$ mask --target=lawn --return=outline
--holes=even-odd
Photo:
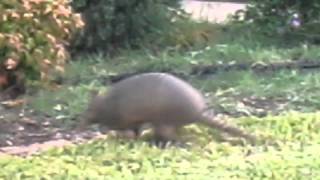
[[[67,148],[53,149],[43,153],[26,158],[7,156],[0,157],[0,163],[1,169],[0,178],[5,179],[104,179],[108,178],[123,179],[146,179],[150,178],[159,179],[271,179],[319,179],[320,160],[318,154],[320,134],[318,130],[320,126],[319,113],[300,114],[294,111],[277,116],[270,116],[263,118],[244,118],[233,120],[258,134],[273,141],[272,145],[262,144],[253,146],[247,145],[232,145],[226,142],[218,142],[214,140],[210,128],[190,126],[180,135],[189,140],[187,147],[170,147],[166,149],[161,149],[150,145],[142,140],[136,141],[128,141],[110,137],[85,144]]]
[[[92,140],[83,144],[51,149],[35,155],[25,157],[5,155],[0,155],[0,179],[154,179],[320,179],[320,160],[317,155],[320,147],[320,115],[318,111],[320,104],[318,88],[320,84],[319,72],[315,70],[297,69],[283,69],[266,72],[258,72],[250,70],[244,70],[224,71],[211,74],[199,75],[190,75],[193,67],[199,65],[246,63],[250,65],[256,63],[270,63],[286,61],[292,62],[303,59],[318,61],[320,57],[320,47],[306,43],[299,43],[293,40],[284,40],[252,34],[244,29],[228,27],[229,31],[224,31],[205,46],[200,45],[187,51],[163,50],[155,54],[147,49],[143,50],[125,50],[115,57],[107,57],[99,55],[80,58],[68,64],[65,76],[59,77],[63,83],[51,90],[41,90],[26,95],[28,102],[26,109],[31,109],[36,113],[31,116],[38,123],[51,122],[50,130],[59,128],[65,131],[71,130],[77,123],[78,118],[87,106],[91,90],[108,91],[110,84],[110,76],[116,76],[124,73],[165,70],[175,73],[184,75],[184,79],[203,92],[217,115],[223,115],[229,121],[265,140],[253,146],[245,143],[235,143],[235,138],[228,141],[222,141],[218,138],[219,134],[216,130],[201,126],[193,125],[186,127],[180,135],[182,140],[187,143],[185,147],[173,146],[163,149],[150,145],[146,140],[148,133],[137,141],[129,140],[108,135],[102,140]],[[32,129],[25,133],[20,132],[20,136],[26,136]]]

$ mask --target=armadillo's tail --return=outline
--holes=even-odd
[[[255,144],[257,140],[255,136],[250,134],[246,132],[245,132],[237,127],[230,125],[220,121],[216,120],[212,117],[208,116],[204,116],[203,120],[201,121],[202,123],[207,125],[216,129],[227,133],[231,135],[236,137],[240,137],[244,138],[250,142],[251,144]]]

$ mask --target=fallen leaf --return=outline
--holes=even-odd
[[[34,120],[26,117],[25,117],[20,120],[20,121],[25,124],[28,125],[39,127],[40,126],[37,121]]]
[[[11,108],[23,105],[26,101],[25,99],[18,99],[16,100],[10,100],[1,102],[2,105],[7,108]]]

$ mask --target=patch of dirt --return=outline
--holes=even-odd
[[[202,65],[194,66],[192,69],[191,75],[199,75],[214,74],[218,72],[239,71],[244,71],[251,70],[254,72],[258,73],[262,73],[275,72],[281,70],[290,70],[295,69],[299,70],[308,69],[316,69],[320,68],[320,62],[316,60],[302,59],[298,59],[300,60],[290,61],[286,61],[267,63],[266,64],[262,63],[245,63],[223,64]]]
[[[241,71],[247,71],[249,70],[255,73],[260,74],[268,74],[283,70],[315,70],[320,68],[320,62],[316,60],[306,59],[296,59],[298,60],[282,61],[278,62],[262,63],[236,63],[228,64],[226,63],[222,64],[218,64],[198,65],[192,66],[191,73],[181,72],[175,72],[175,69],[165,68],[157,71],[160,72],[169,73],[178,77],[182,79],[188,79],[189,75],[204,76],[209,75],[216,74],[220,72]],[[141,71],[129,72],[125,72],[120,74],[110,75],[98,78],[96,79],[100,79],[102,83],[106,82],[115,83],[126,78],[142,73],[152,72],[152,70],[143,70]]]
[[[250,116],[260,117],[261,118],[271,114],[273,115],[277,115],[278,114],[287,108],[289,101],[290,100],[280,97],[258,97],[252,96],[248,97],[244,97],[240,95],[238,96],[233,96],[231,95],[227,97],[229,97],[230,101],[224,102],[220,102],[219,104],[213,105],[215,113],[215,116],[222,116],[225,118],[236,118]]]
[[[7,108],[0,104],[0,155],[6,154],[23,156],[28,155],[34,154],[52,147],[61,147],[67,145],[79,143],[92,139],[101,137],[101,134],[99,132],[89,131],[79,133],[71,129],[65,129],[60,126],[57,120],[52,118],[34,114],[31,110],[24,109],[23,107],[13,107]]]
[[[268,114],[277,114],[283,110],[286,106],[288,102],[288,100],[281,98],[260,98],[252,96],[252,97],[247,98],[243,98],[241,101],[243,104],[244,105],[250,108],[252,112],[251,115],[253,115],[259,117],[263,117],[267,115]]]

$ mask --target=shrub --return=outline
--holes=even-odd
[[[149,42],[154,42],[160,37],[162,33],[167,32],[171,27],[172,22],[171,20],[175,13],[176,12],[168,7],[177,7],[179,0],[73,0],[73,6],[77,12],[81,12],[83,16],[86,25],[84,29],[73,41],[72,49],[76,52],[83,51],[92,52],[101,51],[105,52],[119,48],[126,47],[134,48],[139,47],[144,43]]]
[[[251,0],[245,11],[241,11],[238,13],[244,13],[244,22],[253,23],[258,30],[267,33],[272,34],[276,32],[281,34],[285,34],[294,31],[299,32],[306,32],[318,34],[320,33],[315,31],[317,30],[320,23],[320,1],[316,0],[275,0],[271,1],[267,0]],[[238,17],[239,14],[235,16]]]
[[[68,4],[68,0],[1,0],[0,7],[0,62],[1,68],[0,68],[2,87],[6,84],[4,78],[7,73],[18,73],[22,77],[26,77],[27,80],[45,80],[49,79],[49,75],[54,72],[59,72],[63,71],[65,61],[68,57],[68,53],[65,49],[65,45],[67,45],[67,41],[76,30],[83,25],[80,16],[77,14],[72,13],[72,9]]]

